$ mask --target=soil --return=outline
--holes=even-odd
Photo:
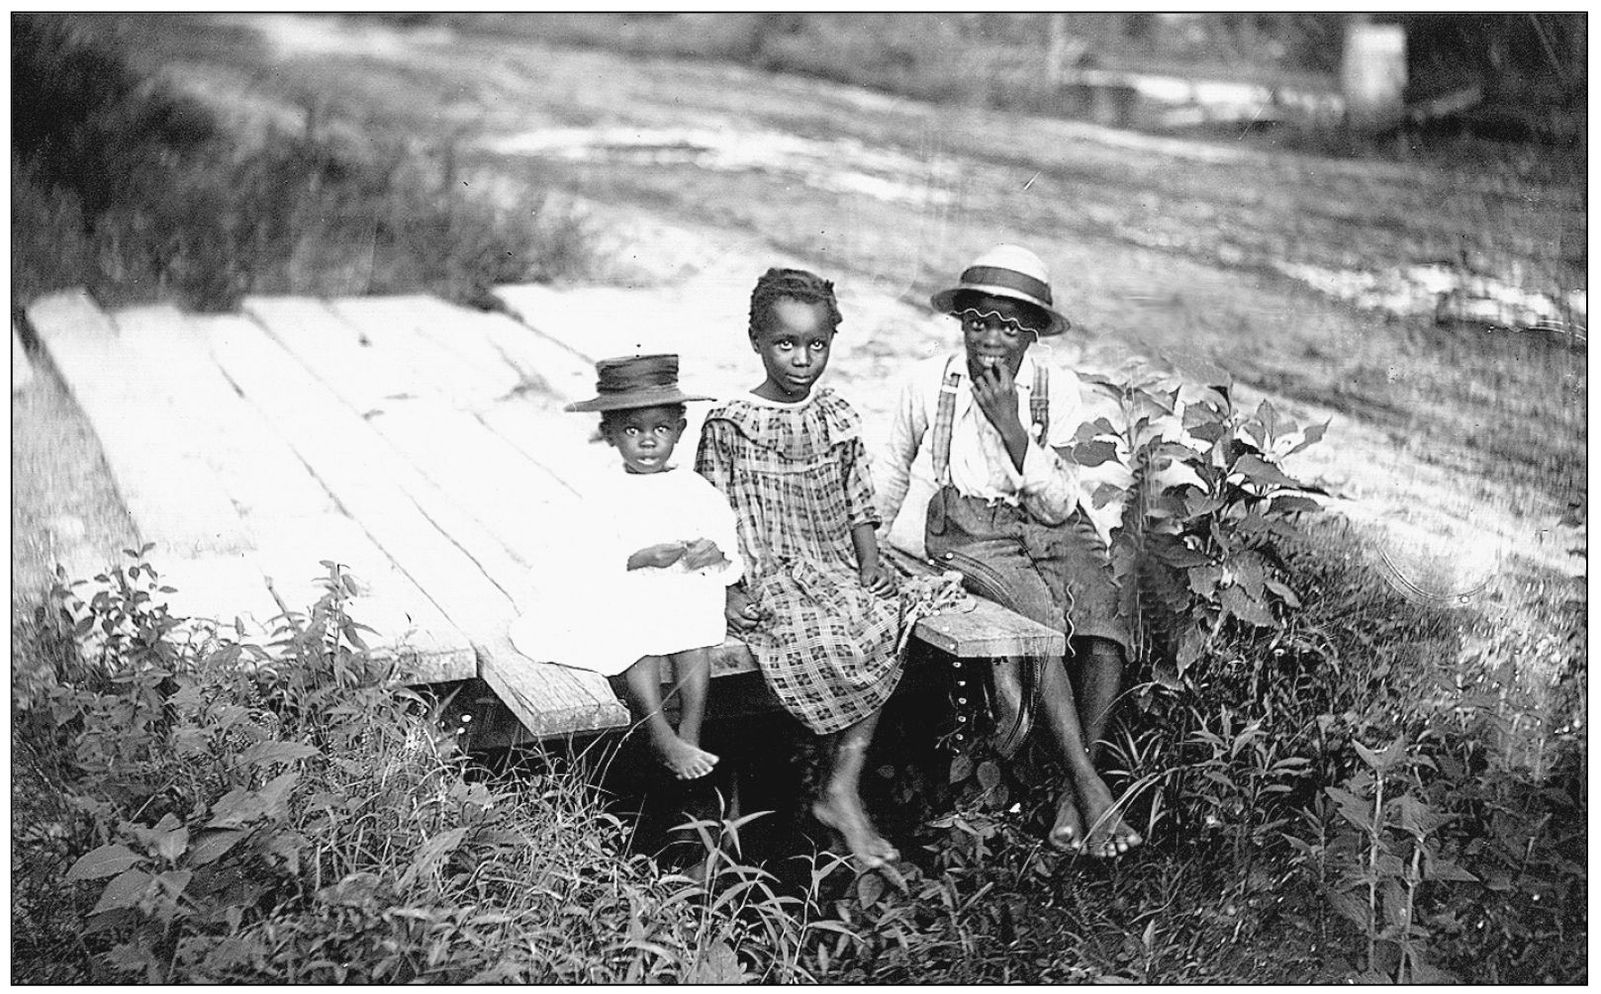
[[[894,393],[883,385],[915,358],[955,345],[953,330],[926,312],[927,294],[996,242],[1024,243],[1044,257],[1074,331],[1052,356],[1082,366],[1109,368],[1133,356],[1161,356],[1183,369],[1215,364],[1232,372],[1245,404],[1267,398],[1298,422],[1331,420],[1327,436],[1290,467],[1341,496],[1340,508],[1374,533],[1397,582],[1435,597],[1499,597],[1509,611],[1530,575],[1583,576],[1586,437],[1586,178],[1532,168],[1527,154],[1479,155],[1456,162],[1357,161],[1283,152],[1258,143],[1174,139],[987,109],[927,104],[857,88],[723,65],[549,47],[530,37],[484,36],[301,14],[131,19],[120,24],[149,64],[210,102],[242,129],[316,126],[345,134],[349,141],[399,143],[451,180],[522,212],[581,210],[602,248],[593,279],[563,287],[571,300],[627,289],[640,317],[682,312],[699,298],[737,299],[768,264],[801,264],[837,281],[846,322],[829,377],[872,421],[885,419]],[[675,328],[675,334],[722,336],[717,375],[756,377],[741,326]],[[1448,300],[1494,299],[1488,324]]]

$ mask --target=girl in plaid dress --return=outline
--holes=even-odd
[[[852,854],[867,868],[893,861],[899,855],[871,824],[859,797],[859,778],[879,713],[898,682],[898,611],[893,574],[879,559],[875,531],[879,519],[856,411],[829,389],[811,389],[825,368],[840,316],[830,283],[802,270],[769,269],[752,293],[749,336],[765,367],[766,379],[748,395],[715,406],[705,417],[696,468],[727,496],[735,511],[746,580],[728,588],[727,620],[751,648],[769,687],[788,710],[816,734],[830,736],[829,767],[812,814],[843,837]]]

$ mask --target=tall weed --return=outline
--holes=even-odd
[[[167,613],[156,575],[136,549],[128,562],[101,575],[96,589],[60,583],[50,604],[13,630],[13,651],[33,664],[13,692],[15,890],[14,954],[18,978],[38,982],[639,982],[649,980],[807,979],[800,951],[809,933],[803,900],[776,895],[763,871],[734,861],[713,867],[710,885],[665,873],[646,857],[625,855],[627,831],[579,776],[556,772],[518,779],[481,775],[437,741],[427,700],[393,682],[392,661],[366,650],[363,627],[346,612],[346,578],[330,563],[325,596],[307,612],[283,615],[267,645],[239,643]]]
[[[589,264],[588,233],[582,217],[538,202],[498,205],[465,196],[453,178],[385,136],[354,144],[336,139],[312,112],[303,133],[270,131],[259,145],[241,146],[217,125],[208,110],[160,83],[137,75],[114,47],[68,15],[18,15],[11,48],[19,82],[13,91],[13,294],[21,300],[64,286],[87,285],[106,304],[173,297],[202,310],[227,310],[247,293],[356,294],[426,290],[469,305],[491,306],[489,289],[499,283],[535,281],[582,271]]]
[[[970,720],[932,728],[947,750],[885,758],[887,805],[920,849],[902,878],[864,879],[835,908],[853,934],[817,951],[837,978],[860,981],[1041,982],[1104,977],[1146,981],[1571,980],[1584,974],[1583,766],[1580,652],[1559,634],[1579,627],[1573,610],[1552,611],[1550,633],[1526,645],[1466,607],[1409,600],[1384,581],[1364,539],[1339,520],[1325,520],[1278,461],[1322,432],[1292,424],[1266,404],[1249,413],[1234,409],[1226,382],[1179,392],[1169,379],[1141,371],[1097,384],[1117,401],[1118,415],[1092,421],[1077,440],[1074,457],[1090,468],[1125,464],[1095,499],[1132,502],[1112,552],[1143,636],[1102,769],[1147,845],[1107,865],[1054,853],[1042,843],[1062,774],[1049,750],[1033,745],[1004,762]],[[891,707],[880,729],[887,739],[930,737],[930,711],[985,692],[965,667],[937,666],[928,698]]]

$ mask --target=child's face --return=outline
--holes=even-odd
[[[815,382],[827,366],[834,331],[828,324],[828,310],[822,303],[807,303],[784,297],[773,303],[765,327],[751,338],[753,349],[761,356],[767,376],[763,391],[770,399],[794,402],[808,396]]]
[[[1017,376],[1024,355],[1036,337],[1035,332],[1027,329],[1042,327],[1045,322],[1039,314],[1025,304],[1005,298],[979,294],[962,297],[958,316],[961,322],[969,372],[975,378],[991,368],[1005,366],[1013,377]]]
[[[660,406],[611,412],[603,421],[602,432],[607,442],[618,450],[624,461],[626,470],[633,473],[655,473],[665,470],[674,449],[688,423],[678,407]]]

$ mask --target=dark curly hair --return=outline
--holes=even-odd
[[[832,283],[810,272],[804,270],[774,267],[767,270],[758,280],[751,296],[748,333],[753,340],[771,319],[772,307],[777,300],[789,298],[807,304],[823,304],[826,310],[826,318],[830,329],[836,331],[842,319],[836,300]]]

